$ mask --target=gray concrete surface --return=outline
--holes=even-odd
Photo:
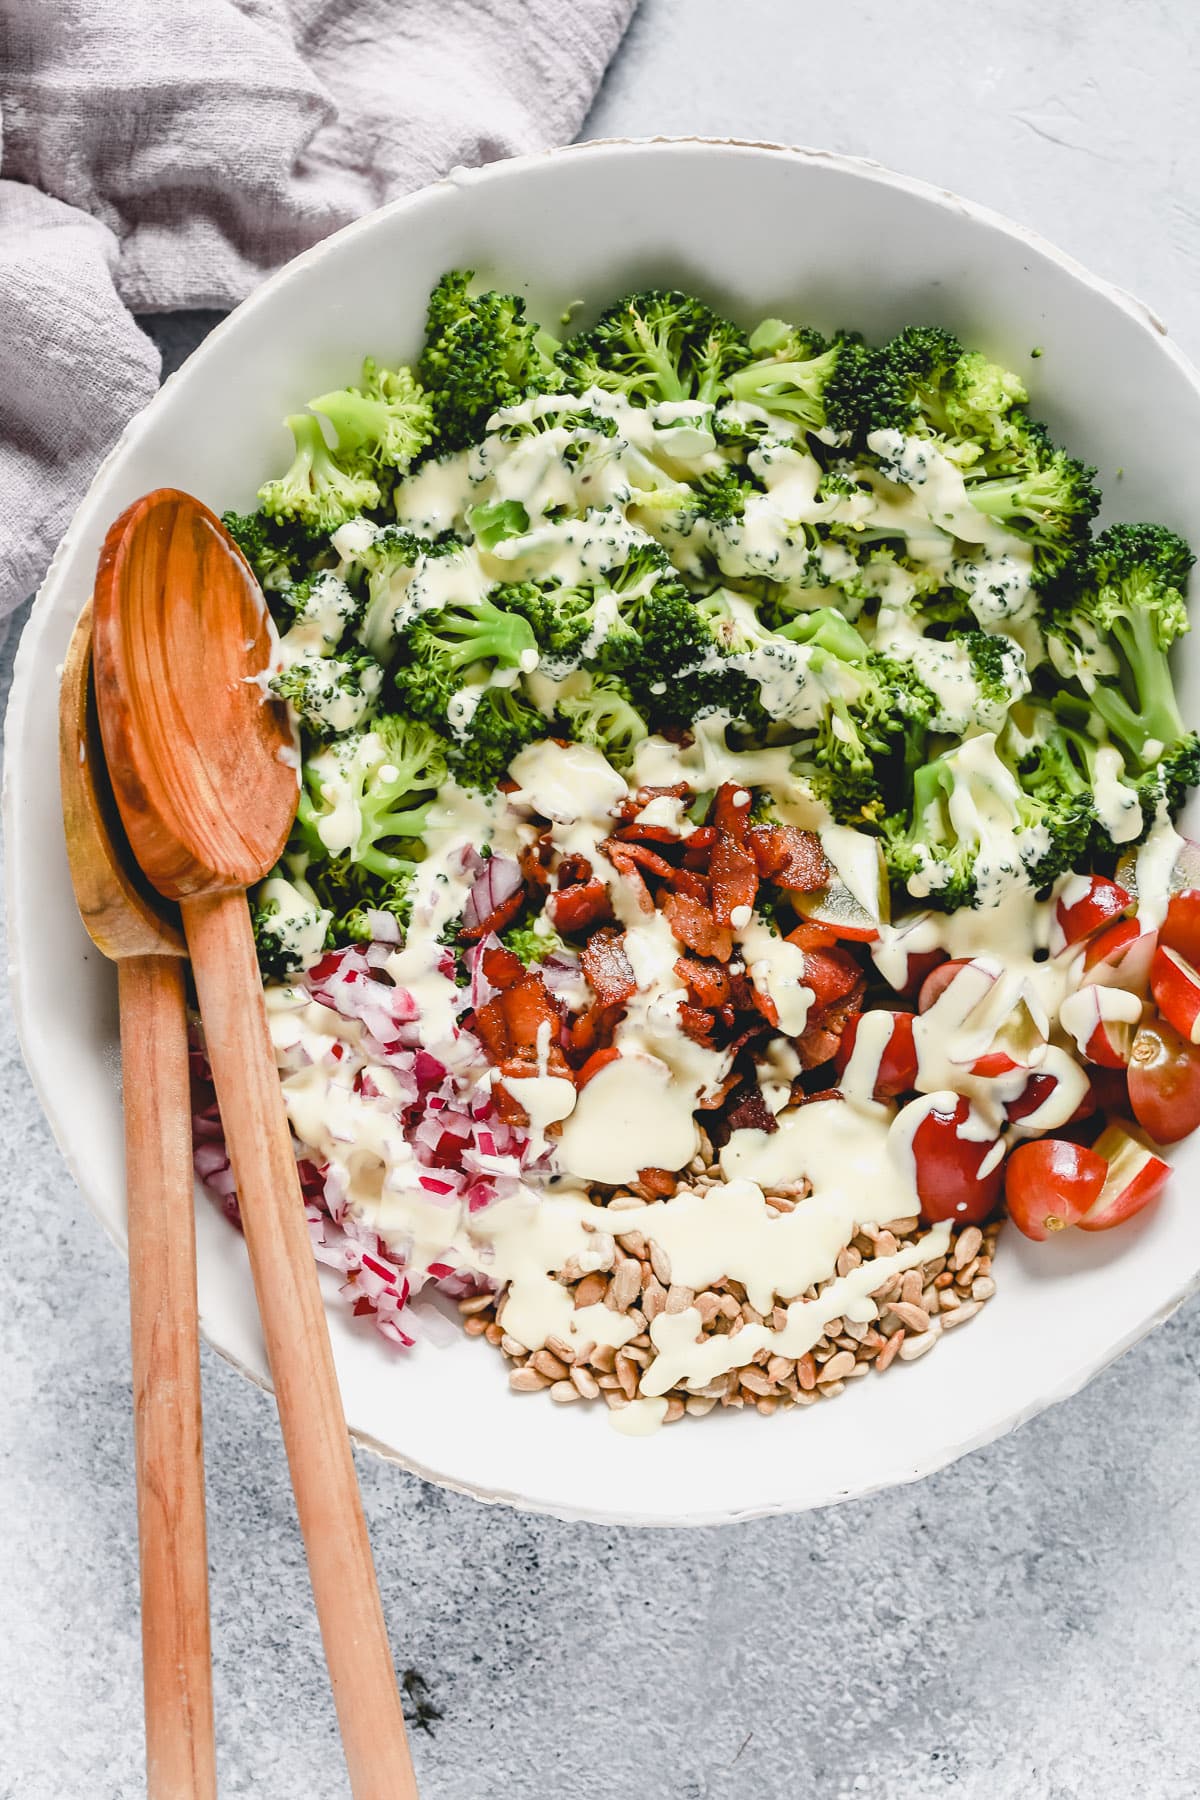
[[[518,1517],[445,1494],[363,1456],[359,1465],[398,1663],[424,1679],[428,1718],[413,1740],[425,1800],[730,1800],[745,1793],[782,1800],[1191,1800],[1200,1790],[1195,1712],[1200,1683],[1200,1306],[1192,1305],[1071,1403],[919,1487],[818,1516],[717,1531],[647,1535]],[[646,0],[593,112],[588,135],[694,132],[786,139],[858,152],[949,185],[1024,219],[1155,305],[1193,354],[1200,353],[1200,159],[1192,108],[1200,16],[1187,0],[1092,4],[1013,0],[1004,8],[874,0],[829,10],[788,0]],[[125,1272],[76,1198],[34,1101],[7,1013],[0,1011],[0,1242],[0,1800],[129,1800],[143,1792]],[[263,1800],[332,1800],[346,1789],[271,1402],[206,1353],[205,1392],[221,1793]],[[207,321],[185,318],[156,327],[174,352],[194,342]]]

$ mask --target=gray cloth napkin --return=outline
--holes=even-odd
[[[103,453],[158,384],[159,352],[134,322],[133,312],[232,306],[281,263],[356,216],[464,164],[475,164],[568,141],[577,131],[637,0],[0,0],[0,617],[35,585]]]

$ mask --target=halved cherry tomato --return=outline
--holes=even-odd
[[[1129,1100],[1136,1119],[1156,1143],[1169,1144],[1184,1138],[1200,1126],[1200,1047],[1191,1045],[1164,1020],[1148,1019],[1135,1034],[1128,1070]]]
[[[1078,1144],[1050,1138],[1019,1145],[1009,1155],[1006,1167],[1006,1198],[1009,1217],[1023,1234],[1036,1241],[1044,1241],[1049,1235],[1079,1223],[1101,1193],[1108,1174],[1108,1165],[1101,1155]]]
[[[960,970],[968,966],[969,959],[958,958],[939,962],[923,979],[918,993],[917,1008],[919,1013],[927,1012],[939,998]]]
[[[913,1035],[913,1013],[903,1011],[885,1012],[881,1010],[854,1016],[848,1022],[835,1055],[835,1067],[839,1077],[843,1075],[853,1053],[863,1018],[888,1019],[887,1035],[883,1040],[872,1095],[877,1100],[894,1098],[914,1088],[918,1072],[917,1059]]]
[[[1200,974],[1190,961],[1174,948],[1160,943],[1151,965],[1151,992],[1164,1018],[1192,1045],[1200,1043]]]
[[[1189,888],[1174,895],[1169,902],[1166,917],[1159,931],[1160,943],[1174,950],[1195,966],[1200,967],[1200,889]]]
[[[996,1158],[996,1140],[961,1136],[960,1131],[971,1115],[968,1099],[957,1095],[952,1109],[936,1101],[913,1132],[912,1145],[916,1184],[922,1215],[930,1223],[948,1219],[961,1223],[982,1223],[996,1209],[1003,1180],[1003,1157]]]
[[[1095,1142],[1094,1150],[1106,1163],[1106,1178],[1099,1195],[1078,1223],[1080,1229],[1087,1231],[1107,1230],[1127,1220],[1142,1210],[1162,1192],[1170,1173],[1169,1165],[1154,1153],[1143,1141],[1118,1122],[1110,1124]]]
[[[1131,903],[1132,897],[1126,888],[1104,876],[1094,875],[1088,878],[1087,891],[1069,905],[1060,898],[1056,907],[1056,919],[1067,947],[1076,944],[1126,911]]]

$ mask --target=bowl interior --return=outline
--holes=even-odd
[[[690,285],[747,323],[772,312],[885,336],[908,322],[941,322],[1024,374],[1051,429],[1098,466],[1110,517],[1156,517],[1200,540],[1200,392],[1194,375],[1146,312],[1026,234],[945,194],[844,159],[760,147],[691,143],[590,146],[455,176],[346,230],[285,270],[220,327],[132,425],[97,477],[54,563],[21,648],[8,725],[8,884],[15,1001],[26,1054],[58,1139],[89,1202],[118,1242],[124,1238],[119,1058],[113,973],[89,944],[75,913],[60,835],[55,754],[56,675],[109,521],[143,491],[168,484],[193,491],[215,508],[249,505],[258,482],[287,456],[282,416],[307,396],[353,379],[363,353],[404,360],[417,352],[427,290],[446,267],[465,266],[525,292],[549,323],[581,295],[594,306],[634,283]],[[1001,1243],[998,1299],[949,1347],[832,1405],[765,1420],[728,1413],[642,1441],[620,1438],[592,1408],[560,1408],[508,1393],[501,1359],[466,1338],[400,1356],[332,1304],[329,1319],[348,1417],[362,1438],[430,1478],[491,1498],[571,1516],[650,1523],[695,1523],[822,1504],[925,1474],[1069,1393],[1180,1301],[1200,1277],[1200,1214],[1187,1203],[1200,1149],[1183,1147],[1166,1202],[1123,1232],[1035,1248],[1008,1232]],[[268,1379],[242,1240],[202,1194],[197,1200],[201,1314],[208,1340],[256,1379]],[[1200,687],[1196,657],[1189,658],[1182,687],[1192,717]]]

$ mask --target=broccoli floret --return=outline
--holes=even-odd
[[[521,502],[516,500],[505,500],[473,506],[467,510],[466,521],[477,543],[488,551],[498,543],[508,538],[522,535],[529,530],[530,522],[527,510]]]
[[[222,516],[222,522],[269,596],[285,589],[324,552],[328,552],[327,534],[311,534],[300,521],[280,519],[260,510],[246,515],[227,510]]]
[[[418,841],[426,825],[430,808],[447,777],[445,746],[435,732],[419,721],[386,714],[375,720],[369,730],[349,733],[304,761],[296,831],[296,850],[310,857],[310,868],[343,856],[367,876],[390,884],[411,873],[420,855]],[[348,910],[358,897],[351,888],[338,911]]]
[[[840,353],[839,343],[831,344],[816,331],[790,328],[772,319],[759,327],[750,340],[751,348],[764,354],[729,376],[728,389],[733,400],[752,404],[775,416],[785,418],[801,431],[819,432],[827,423],[825,391],[837,365]]]
[[[570,952],[569,947],[553,928],[539,929],[536,922],[510,928],[502,934],[502,943],[527,966],[541,963],[553,956]]]
[[[827,694],[828,705],[811,752],[817,768],[824,772],[823,795],[835,817],[844,823],[879,822],[899,793],[905,791],[907,778],[923,758],[936,700],[911,666],[877,653],[867,653],[860,638],[853,660],[826,644],[843,636],[829,631],[815,634],[809,668]]]
[[[1072,570],[1086,552],[1090,522],[1099,507],[1100,496],[1093,480],[1096,470],[1054,448],[1039,449],[1037,464],[1012,476],[994,476],[968,482],[967,493],[972,506],[1023,539],[1032,548],[1035,571],[1043,584]]]
[[[614,676],[596,675],[587,678],[587,683],[579,692],[562,695],[557,708],[573,740],[598,747],[610,762],[620,766],[629,760],[638,743],[648,735],[648,724],[634,704],[627,687]]]
[[[1091,822],[1089,814],[1056,791],[1027,788],[998,749],[994,733],[982,733],[918,767],[913,777],[911,808],[890,815],[882,822],[885,851],[892,880],[911,894],[946,910],[994,903],[996,894],[1015,878],[1040,887],[1086,861]]]
[[[457,602],[419,614],[402,636],[401,647],[406,658],[457,674],[484,664],[487,669],[513,669],[531,673],[538,663],[537,643],[530,623],[519,612],[506,610],[490,595],[478,600]]]
[[[1052,662],[1063,676],[1077,680],[1100,726],[1092,735],[1108,732],[1123,752],[1147,819],[1152,819],[1160,798],[1175,810],[1196,778],[1198,742],[1183,722],[1169,666],[1169,647],[1189,628],[1184,593],[1193,557],[1182,537],[1158,525],[1117,525],[1110,528],[1096,541],[1086,584],[1080,594],[1063,598],[1045,626]]]
[[[383,468],[403,472],[431,441],[433,421],[431,405],[409,368],[383,369],[370,357],[363,362],[360,385],[327,393],[308,402],[310,411],[323,415],[335,429],[339,456],[366,472]]]
[[[462,559],[462,590],[467,596],[487,586],[485,580],[468,555],[466,545],[452,535],[430,540],[395,525],[377,530],[371,542],[343,564],[347,579],[359,583],[366,576],[367,600],[358,632],[359,641],[380,661],[387,662],[395,653],[397,637],[421,608],[417,599],[423,572],[429,564],[458,557]],[[445,592],[444,583],[439,582],[438,593]]]
[[[266,483],[258,492],[261,509],[273,518],[297,521],[313,532],[330,532],[360,513],[381,505],[381,487],[370,474],[345,467],[326,443],[319,418],[310,413],[290,415],[285,422],[293,436],[296,455],[284,476]]]
[[[694,297],[672,290],[652,290],[629,295],[607,308],[593,327],[572,337],[560,349],[557,359],[567,385],[581,393],[592,387],[616,392],[638,405],[695,400],[713,403],[726,392],[728,377],[750,359],[751,352],[745,334]]]
[[[332,916],[308,882],[299,876],[289,879],[278,869],[254,889],[250,897],[250,909],[259,966],[264,979],[282,981],[318,957],[324,948]]]
[[[1012,639],[1001,633],[992,633],[981,630],[951,631],[948,641],[963,643],[970,660],[971,671],[982,698],[994,707],[1006,708],[1028,690],[1024,659],[1019,647]]]
[[[1194,558],[1186,541],[1164,527],[1153,525],[1115,525],[1101,535],[1094,548],[1090,584],[1081,601],[1082,613],[1098,630],[1116,642],[1123,660],[1127,692],[1115,683],[1099,679],[1088,697],[1114,737],[1141,763],[1153,763],[1186,734],[1168,663],[1169,646],[1189,628],[1184,592]]]
[[[440,279],[429,300],[425,344],[416,370],[431,405],[438,452],[464,448],[482,438],[491,415],[500,408],[515,404],[528,392],[555,386],[557,373],[536,325],[527,318],[524,299],[491,291],[473,296],[468,291],[473,271],[449,271]]]
[[[491,686],[483,691],[463,727],[449,747],[449,757],[455,777],[465,785],[491,791],[521,748],[546,734],[546,719],[518,688]]]
[[[289,703],[302,727],[317,737],[327,738],[361,726],[380,693],[384,673],[372,657],[361,654],[343,658],[310,653],[299,657],[270,679],[271,690]]]

